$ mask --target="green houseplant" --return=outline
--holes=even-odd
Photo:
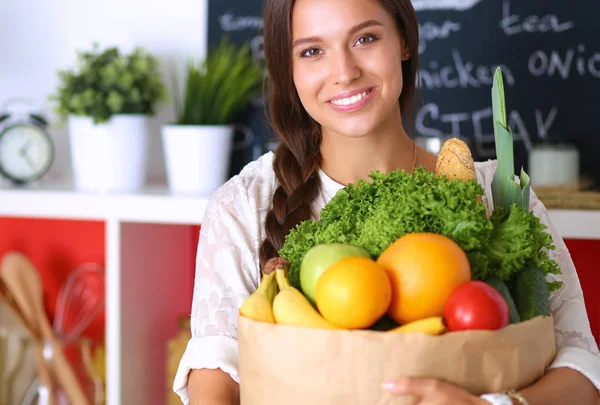
[[[166,90],[159,72],[159,61],[141,47],[136,47],[130,54],[123,54],[118,47],[109,47],[102,50],[96,42],[90,51],[77,51],[77,57],[76,66],[71,69],[62,69],[58,71],[59,84],[55,94],[50,97],[55,104],[55,110],[63,119],[71,115],[90,117],[97,124],[107,122],[113,115],[128,114],[154,115],[157,105],[166,99]]]
[[[158,59],[141,47],[137,47],[127,54],[115,46],[102,49],[96,43],[91,50],[77,51],[76,66],[58,71],[58,86],[51,98],[55,110],[62,119],[67,120],[71,149],[71,159],[75,188],[88,191],[115,192],[136,192],[144,186],[145,178],[150,118],[155,114],[157,106],[166,99],[166,89],[161,78]]]
[[[209,50],[206,59],[199,61],[192,60],[188,61],[185,79],[183,97],[175,98],[176,124],[181,125],[227,125],[231,123],[237,114],[256,98],[260,93],[263,75],[263,68],[253,59],[248,42],[240,46],[231,43],[225,36],[218,46]]]
[[[262,65],[254,59],[249,43],[233,44],[227,37],[223,37],[219,44],[208,50],[206,57],[202,60],[189,60],[184,73],[184,81],[180,95],[174,95],[175,120],[173,124],[163,126],[162,135],[168,183],[172,192],[187,194],[205,194],[213,191],[226,180],[232,147],[236,117],[249,105],[261,95],[264,74]],[[174,78],[174,89],[178,88],[178,81]]]

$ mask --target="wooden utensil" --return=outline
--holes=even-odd
[[[36,360],[36,367],[39,380],[38,382],[49,388],[48,396],[47,399],[48,405],[56,405],[56,398],[52,390],[53,384],[53,380],[51,376],[50,366],[43,356],[43,343],[42,345],[39,329],[30,318],[27,317],[12,295],[12,294],[2,279],[0,270],[0,294],[4,301],[27,330],[34,341],[34,352]]]
[[[0,276],[24,314],[35,325],[39,328],[40,337],[51,345],[52,355],[50,362],[57,379],[63,391],[71,404],[84,405],[90,405],[85,393],[55,336],[45,311],[43,300],[43,290],[39,275],[33,264],[23,254],[12,252],[5,255],[3,262]]]
[[[8,307],[14,314],[18,320],[22,323],[25,328],[30,334],[31,336],[35,338],[39,337],[39,331],[31,324],[31,320],[25,316],[21,309],[15,301],[10,292],[4,283],[0,276],[0,295],[5,303]]]
[[[92,343],[90,339],[84,337],[80,339],[81,352],[82,360],[86,373],[89,379],[93,382],[94,388],[93,405],[102,405],[104,402],[104,389],[102,381],[95,369],[94,363],[92,355],[91,345]]]

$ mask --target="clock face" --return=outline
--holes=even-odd
[[[10,127],[0,134],[0,171],[9,178],[15,181],[30,181],[38,178],[48,170],[52,162],[53,156],[53,149],[51,141],[46,133],[41,129],[33,125],[25,124],[18,124]]]

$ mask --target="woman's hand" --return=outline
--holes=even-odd
[[[489,402],[474,395],[456,386],[436,379],[424,378],[401,378],[382,384],[385,390],[393,395],[415,395],[418,400],[417,405],[489,405]]]

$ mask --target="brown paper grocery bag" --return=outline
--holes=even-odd
[[[448,333],[440,336],[360,330],[322,330],[261,323],[240,317],[238,333],[241,405],[337,405],[341,404],[366,405],[412,405],[417,402],[411,397],[398,397],[385,393],[380,386],[382,382],[398,377],[409,376],[438,378],[461,386],[477,395],[527,386],[542,376],[556,355],[553,317],[538,317],[522,323],[510,325],[498,331],[469,331]]]

